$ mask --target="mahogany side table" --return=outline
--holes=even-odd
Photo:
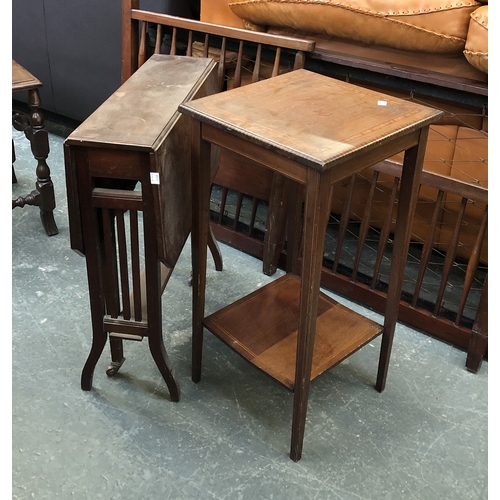
[[[12,208],[21,207],[27,205],[38,206],[43,227],[48,236],[58,235],[58,229],[54,220],[53,211],[56,207],[53,184],[50,175],[50,169],[46,162],[49,152],[49,146],[48,133],[45,127],[44,116],[40,109],[41,101],[38,89],[42,87],[42,83],[26,69],[14,60],[12,60],[12,92],[27,91],[28,95],[29,116],[23,113],[13,112],[12,123],[16,130],[23,131],[31,146],[32,153],[37,161],[35,190],[25,196],[20,196],[12,201]],[[16,161],[14,146],[12,141],[12,163]],[[17,183],[13,164],[12,166],[12,182]]]
[[[110,376],[116,374],[125,360],[123,356],[123,340],[141,340],[147,336],[151,354],[168,387],[172,401],[179,401],[179,387],[163,342],[161,296],[191,230],[191,179],[190,119],[177,111],[179,103],[215,92],[217,80],[216,63],[211,59],[164,55],[154,55],[67,138],[64,145],[71,248],[86,257],[92,324],[92,346],[81,375],[82,390],[91,390],[94,369],[110,334],[111,362],[106,372]]]
[[[294,392],[290,458],[296,462],[301,458],[310,383],[323,372],[337,364],[381,333],[382,340],[376,388],[379,392],[384,389],[395,327],[413,215],[429,125],[443,116],[440,111],[371,91],[305,70],[298,70],[274,78],[180,105],[180,111],[195,119],[193,127],[193,207],[192,247],[193,269],[193,381],[198,382],[201,376],[203,328],[205,327],[251,363]],[[244,155],[285,176],[296,194],[300,185],[305,191],[302,230],[298,230],[302,207],[296,202],[289,207],[288,274],[205,318],[206,250],[209,221],[209,157],[212,144]],[[320,278],[326,228],[330,210],[331,189],[333,184],[367,167],[405,150],[386,311],[383,327],[339,304],[320,291]],[[298,200],[297,194],[288,199]]]

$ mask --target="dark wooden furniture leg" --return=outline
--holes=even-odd
[[[81,387],[83,390],[90,391],[92,387],[93,376],[95,368],[106,344],[108,335],[104,328],[103,319],[105,315],[105,309],[104,294],[102,291],[103,286],[101,280],[102,261],[99,246],[92,244],[86,244],[86,263],[88,282],[91,315],[92,333],[92,342],[90,351],[81,373]],[[82,220],[84,233],[88,239],[89,243],[93,241],[97,242],[100,238],[97,227],[91,213],[82,212],[83,217]]]
[[[192,198],[193,202],[191,243],[192,253],[193,282],[192,337],[192,381],[198,383],[201,378],[203,332],[203,324],[205,301],[208,233],[210,222],[210,192],[207,188],[210,184],[210,145],[201,139],[201,123],[193,120],[193,127],[192,138],[193,142],[192,153]]]
[[[393,249],[393,255],[391,265],[387,298],[387,305],[384,320],[384,327],[376,385],[376,389],[380,392],[385,388],[395,329],[397,322],[400,299],[407,257],[411,234],[412,222],[418,195],[419,182],[429,127],[421,129],[418,144],[405,152],[402,174]]]
[[[275,172],[273,176],[273,180],[268,212],[269,216],[266,225],[266,230],[264,239],[263,256],[263,270],[264,274],[271,276],[275,274],[278,266],[279,257],[283,249],[286,229],[286,209],[288,202],[288,181],[286,177]]]
[[[164,289],[173,269],[165,266],[160,261],[157,242],[155,209],[152,201],[154,197],[151,184],[147,182],[148,172],[146,168],[142,168],[146,173],[142,179],[142,196],[144,207],[143,215],[144,231],[144,245],[146,288],[146,304],[148,331],[148,342],[151,355],[167,386],[172,401],[178,402],[180,398],[180,388],[175,375],[174,370],[166,351],[163,338],[162,313],[161,299]],[[166,272],[162,281],[162,270]]]
[[[28,119],[17,113],[13,116],[13,124],[16,130],[23,131],[25,135],[30,142],[32,153],[37,161],[35,190],[25,197],[19,197],[12,201],[12,208],[28,205],[38,206],[40,210],[40,215],[43,227],[48,236],[56,235],[59,232],[54,219],[53,211],[56,205],[53,184],[50,175],[50,170],[46,161],[50,151],[48,137],[48,133],[45,127],[44,118],[40,108],[41,103],[39,95],[38,89],[32,89],[28,91],[28,102],[31,112]]]
[[[12,139],[12,184],[13,184],[17,183],[17,179],[15,174],[14,165],[16,158],[15,151],[14,142]]]
[[[472,329],[472,332],[467,355],[466,364],[466,369],[474,373],[477,373],[481,366],[483,358],[486,353],[488,345],[488,277],[487,275],[483,288],[479,303],[478,310]]]
[[[211,225],[208,233],[208,241],[207,243],[214,261],[215,268],[218,272],[223,270],[223,261],[222,254],[219,247],[218,243],[213,233]]]
[[[310,170],[308,174],[304,214],[304,219],[308,221],[304,226],[300,297],[298,334],[292,426],[290,457],[295,462],[300,460],[302,453],[308,401],[311,378],[311,374],[315,337],[321,273],[321,265],[323,256],[324,240],[329,213],[323,208],[330,205],[330,199],[331,189],[328,182],[321,182],[321,176],[318,172]]]

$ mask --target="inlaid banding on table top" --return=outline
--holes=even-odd
[[[246,359],[289,389],[294,390],[299,314],[300,280],[297,276],[289,274],[282,277],[204,319],[204,325],[214,334]],[[317,321],[311,378],[313,380],[327,370],[341,361],[381,333],[383,328],[378,324],[345,307],[321,292],[318,302]]]
[[[181,106],[184,111],[203,122],[269,149],[289,153],[300,161],[301,157],[325,169],[352,154],[378,147],[382,144],[435,121],[442,112],[411,102],[362,88],[305,70],[297,70],[273,78],[190,102]]]

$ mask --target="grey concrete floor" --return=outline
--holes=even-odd
[[[205,336],[202,380],[196,385],[190,380],[190,350],[191,290],[187,283],[190,271],[190,250],[188,242],[163,296],[164,341],[181,386],[181,402],[173,403],[145,343],[125,342],[125,363],[115,378],[105,376],[110,352],[106,349],[96,368],[92,391],[86,392],[80,389],[80,374],[90,348],[91,331],[85,260],[70,249],[62,145],[68,129],[50,125],[50,163],[58,207],[54,213],[60,234],[49,238],[43,231],[36,206],[12,211],[12,499],[222,499],[457,500],[488,499],[488,362],[484,362],[478,374],[470,374],[465,368],[466,353],[403,325],[397,327],[386,389],[382,394],[374,390],[380,341],[374,341],[313,383],[310,395],[303,456],[297,464],[288,458],[293,395],[248,364],[208,332]],[[216,309],[273,279],[262,274],[260,262],[223,244],[224,270],[218,273],[209,265],[207,313]],[[34,182],[34,161],[22,133],[13,131],[17,154],[16,169],[18,184],[13,186],[13,196],[30,192]],[[337,300],[363,312],[360,307],[336,296]],[[381,316],[369,311],[363,311],[378,322]]]

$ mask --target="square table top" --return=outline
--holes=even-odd
[[[363,88],[303,69],[299,69],[279,76],[186,103],[179,107],[180,111],[216,128],[263,147],[311,168],[323,171],[371,149],[380,147],[386,142],[424,127],[442,117],[443,112],[432,108]]]
[[[41,87],[42,83],[38,79],[22,66],[14,60],[12,58],[12,91],[18,91],[29,90]]]

